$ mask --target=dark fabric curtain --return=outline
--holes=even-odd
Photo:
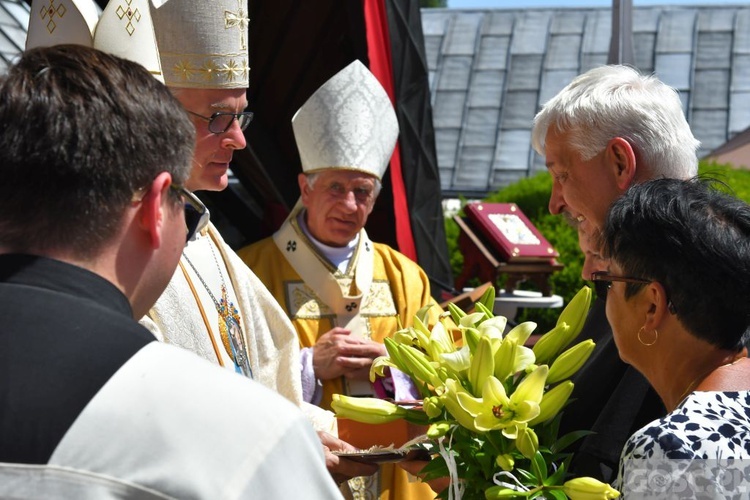
[[[390,31],[393,71],[396,93],[397,113],[401,130],[400,140],[403,178],[411,216],[411,225],[419,263],[431,278],[434,296],[438,296],[437,291],[443,289],[453,290],[453,281],[446,241],[441,202],[441,188],[437,162],[424,40],[418,0],[385,0]]]

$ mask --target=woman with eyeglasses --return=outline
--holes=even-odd
[[[740,480],[748,488],[748,478],[725,459],[750,459],[750,362],[745,345],[750,335],[750,205],[717,190],[711,181],[659,179],[634,186],[611,206],[601,237],[602,252],[609,261],[609,271],[593,273],[592,278],[600,293],[606,293],[606,311],[621,358],[644,374],[664,402],[669,415],[642,428],[629,439],[622,453],[619,482],[623,493],[638,497],[674,498],[687,492],[692,499],[710,490],[709,498],[724,497],[722,492],[735,491]],[[716,467],[735,474],[717,476]]]

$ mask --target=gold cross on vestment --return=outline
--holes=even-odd
[[[237,0],[238,5],[237,12],[232,12],[226,9],[224,13],[225,25],[225,29],[238,28],[240,32],[242,50],[247,50],[247,44],[246,39],[249,22],[248,15],[242,7],[242,0]]]

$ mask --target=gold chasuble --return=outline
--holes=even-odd
[[[301,347],[313,347],[319,337],[336,326],[351,329],[353,334],[382,343],[384,338],[392,335],[399,327],[398,320],[405,326],[411,325],[413,317],[422,306],[434,302],[430,294],[429,280],[423,270],[411,260],[386,245],[371,242],[363,229],[357,246],[346,272],[342,273],[320,254],[298,226],[296,217],[289,217],[282,227],[273,236],[240,250],[238,254],[268,288],[289,316],[297,331]],[[323,381],[323,396],[321,406],[330,410],[331,394],[346,392],[342,379]],[[435,304],[433,323],[441,310]]]
[[[364,229],[360,232],[358,245],[345,273],[341,272],[320,253],[298,225],[294,213],[273,236],[240,250],[238,254],[268,288],[289,316],[296,329],[302,347],[313,347],[318,338],[336,326],[351,329],[353,334],[379,342],[396,332],[400,323],[405,326],[410,325],[415,314],[422,306],[434,302],[430,294],[429,282],[425,273],[417,264],[387,245],[370,242]],[[417,481],[395,464],[384,464],[377,475],[366,478],[355,478],[348,483],[351,489],[346,495],[356,499],[401,500],[433,499],[435,494],[428,485]],[[342,378],[323,381],[322,407],[330,410],[331,394],[347,392]],[[441,310],[436,304],[431,313],[431,321],[435,322]],[[363,392],[362,386],[349,387],[353,392]]]

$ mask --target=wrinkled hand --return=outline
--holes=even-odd
[[[339,327],[335,327],[321,336],[313,347],[313,366],[316,378],[320,380],[327,380],[343,376],[350,378],[367,380],[369,374],[369,369],[374,359],[387,353],[384,345],[373,341],[352,336],[350,331]]]
[[[378,466],[374,464],[367,464],[353,461],[340,456],[335,455],[330,451],[357,451],[357,448],[346,442],[324,432],[318,431],[318,435],[322,443],[325,455],[327,469],[335,481],[340,484],[349,479],[360,476],[368,476],[377,472]]]

